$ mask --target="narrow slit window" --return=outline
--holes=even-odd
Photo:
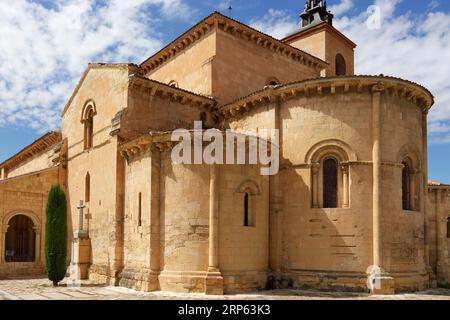
[[[244,226],[246,227],[250,226],[249,217],[249,194],[247,191],[244,196]]]
[[[345,76],[346,74],[346,62],[344,58],[341,54],[337,54],[336,57],[335,61],[336,71],[335,71],[337,76]]]
[[[142,193],[139,193],[138,206],[138,226],[141,227],[142,225]]]
[[[410,169],[407,163],[403,162],[402,179],[402,200],[403,210],[409,210],[411,209],[410,204],[410,178],[409,173]]]
[[[447,220],[447,238],[450,239],[450,217],[448,217]]]
[[[85,202],[88,203],[90,202],[90,184],[91,182],[90,175],[91,174],[87,173],[85,179]]]

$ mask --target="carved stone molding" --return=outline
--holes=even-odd
[[[427,112],[434,103],[434,97],[427,89],[413,82],[394,77],[378,76],[348,76],[344,77],[339,77],[321,78],[310,80],[306,80],[268,88],[258,91],[229,104],[220,107],[218,112],[223,119],[230,119],[238,117],[260,106],[266,106],[273,101],[279,100],[284,101],[301,97],[308,97],[341,94],[346,94],[366,92],[380,92],[384,91],[412,102],[421,108],[423,112]]]
[[[146,74],[156,69],[205,36],[212,30],[220,30],[234,36],[262,47],[275,53],[296,61],[316,70],[320,70],[326,68],[327,64],[326,62],[303,51],[289,45],[266,34],[260,32],[246,25],[225,16],[217,11],[193,27],[159,52],[142,63],[141,67]]]

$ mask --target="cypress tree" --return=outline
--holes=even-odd
[[[52,281],[54,286],[57,286],[60,281],[63,280],[66,274],[67,242],[67,208],[66,195],[59,185],[57,185],[52,187],[49,193],[46,211],[46,224],[45,229],[46,233],[45,238],[45,261],[48,278]]]

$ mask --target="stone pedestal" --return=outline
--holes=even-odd
[[[223,295],[224,293],[224,289],[223,278],[220,271],[218,270],[209,270],[206,276],[205,281],[205,294],[208,295]]]
[[[390,295],[395,294],[395,283],[394,278],[390,276],[387,274],[383,274],[381,275],[376,277],[375,280],[376,282],[374,288],[373,288],[371,293],[375,295]]]
[[[90,265],[91,245],[91,241],[88,236],[86,232],[82,231],[75,232],[75,237],[72,243],[72,250],[71,273],[71,280],[88,280],[88,273]]]

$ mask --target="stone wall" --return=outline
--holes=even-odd
[[[181,88],[191,91],[195,93],[209,96],[212,95],[212,67],[211,62],[216,53],[216,33],[212,28],[205,36],[196,42],[194,46],[189,47],[169,61],[165,63],[145,76],[163,83],[168,84],[173,80]]]
[[[179,165],[173,164],[168,153],[162,158],[160,189],[160,204],[161,212],[160,223],[161,227],[160,234],[161,247],[160,262],[161,268],[160,283],[161,291],[169,290],[195,292],[204,292],[204,280],[208,267],[209,214],[209,165]]]
[[[354,51],[353,44],[345,40],[337,30],[325,23],[305,31],[297,35],[293,35],[285,40],[284,41],[294,47],[304,51],[325,61],[328,63],[324,75],[328,77],[336,76],[336,55],[341,54],[346,63],[346,75],[354,75]]]
[[[194,103],[188,104],[183,104],[179,101],[175,101],[167,97],[163,97],[160,95],[156,96],[152,94],[151,90],[142,86],[133,86],[129,91],[127,108],[123,112],[121,119],[121,123],[120,136],[124,138],[134,138],[138,136],[146,134],[151,131],[160,131],[164,132],[171,131],[178,129],[192,129],[194,126],[194,121],[200,121],[202,112],[207,116],[204,125],[211,127],[213,123],[208,109]]]
[[[85,222],[84,226],[90,234],[92,246],[92,254],[90,274],[92,280],[103,282],[113,279],[121,261],[120,252],[116,250],[116,246],[121,240],[116,228],[117,216],[121,195],[120,188],[123,181],[123,173],[120,168],[124,159],[118,155],[117,147],[118,143],[117,136],[113,137],[109,135],[111,128],[111,120],[127,105],[128,91],[128,76],[130,71],[128,66],[119,65],[117,66],[94,66],[89,68],[87,73],[71,100],[63,116],[63,138],[67,140],[68,147],[67,164],[68,206],[72,224],[69,236],[73,235],[73,231],[78,230],[79,218],[77,207],[80,200],[86,200],[86,177],[89,172],[90,179],[90,200],[87,204]],[[84,106],[91,100],[95,105],[93,148],[84,151],[84,126],[81,121]]]
[[[262,103],[229,122],[230,127],[237,129],[279,128],[281,140],[281,171],[276,184],[272,184],[271,188],[280,189],[282,201],[281,210],[281,249],[279,260],[284,274],[282,284],[296,287],[309,286],[328,288],[333,287],[350,290],[366,290],[366,271],[373,262],[373,163],[373,129],[374,95],[369,88],[345,91],[343,87],[337,86],[330,91],[323,86],[317,96],[312,88],[305,94],[300,93],[293,97],[277,100],[275,90],[270,102]],[[427,285],[427,278],[423,227],[424,223],[424,164],[423,116],[421,108],[414,102],[389,91],[383,91],[380,96],[381,191],[380,252],[382,268],[394,277],[396,290],[421,289]],[[321,184],[322,179],[321,162],[327,154],[335,157],[341,162],[338,173],[338,209],[323,209]],[[414,191],[413,210],[404,211],[402,205],[402,162],[407,157],[412,159],[411,173]],[[316,161],[318,165],[316,183],[314,176]],[[315,189],[318,194],[316,204],[314,199]],[[290,92],[296,92],[294,84]]]
[[[439,286],[450,287],[450,230],[448,230],[450,224],[448,222],[450,218],[450,187],[430,187],[428,192],[427,211],[427,238],[430,250],[430,265],[437,278],[437,282]]]
[[[47,203],[47,199],[51,186],[58,183],[58,167],[54,167],[42,171],[0,181],[0,279],[9,276],[13,277],[33,275],[40,275],[45,273],[44,262],[45,216],[46,217],[45,211]],[[33,222],[35,234],[35,262],[23,263],[5,262],[5,238],[9,221],[17,215],[24,215],[30,218]]]
[[[265,289],[268,280],[269,258],[269,177],[260,175],[260,166],[242,165],[227,165],[220,168],[220,175],[219,192],[220,196],[219,207],[219,262],[220,270],[224,279],[224,292],[238,292],[261,289]],[[250,215],[254,214],[253,223],[249,226],[244,225],[244,190],[250,191]]]
[[[281,84],[308,79],[320,77],[320,71],[312,68],[299,61],[295,61],[286,55],[274,52],[268,48],[262,47],[253,42],[245,40],[218,29],[217,36],[217,51],[213,61],[212,81],[213,85],[212,91],[212,95],[218,100],[219,104],[226,104],[256,91],[261,90],[268,85],[269,80],[276,80]]]
[[[151,209],[153,204],[152,195],[154,191],[152,187],[152,158],[149,152],[127,163],[125,171],[125,185],[124,240],[124,270],[122,273],[121,285],[141,290],[148,290],[150,283],[149,277],[151,269],[151,232],[153,225],[151,219]]]
[[[8,170],[8,178],[11,178],[35,172],[49,168],[54,167],[53,160],[55,154],[54,150],[55,146],[51,146],[51,147],[44,151],[28,159],[24,162],[19,165],[19,166],[12,169]]]

